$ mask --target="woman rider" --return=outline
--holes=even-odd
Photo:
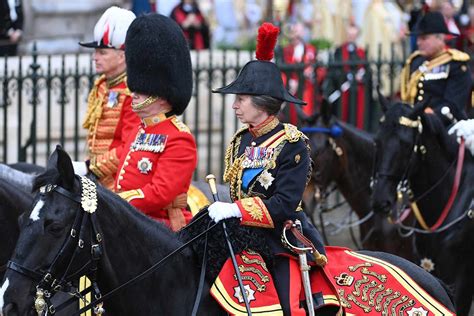
[[[283,102],[304,105],[305,103],[291,95],[284,87],[278,67],[270,61],[273,57],[273,49],[279,29],[265,22],[259,30],[256,55],[257,59],[246,64],[234,82],[213,92],[224,94],[236,94],[235,100],[232,107],[238,119],[245,124],[233,137],[226,151],[224,181],[229,183],[231,196],[234,203],[215,202],[209,208],[209,216],[216,222],[227,218],[236,217],[241,219],[241,224],[260,228],[272,252],[275,256],[273,277],[278,296],[285,315],[305,315],[304,309],[300,308],[301,284],[301,277],[295,254],[283,245],[281,240],[283,227],[287,220],[301,220],[304,235],[309,238],[318,251],[307,258],[310,264],[323,266],[326,262],[325,252],[319,233],[306,216],[301,207],[302,195],[311,174],[310,150],[305,135],[292,125],[280,123],[277,117]]]

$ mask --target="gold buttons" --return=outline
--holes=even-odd
[[[423,95],[422,97],[421,95],[417,97],[418,102],[419,101],[422,101],[423,99]]]
[[[120,190],[121,190],[121,185],[117,185],[117,189]]]
[[[424,94],[424,90],[419,90],[419,94],[422,95]]]
[[[423,83],[421,82],[419,82],[418,85],[419,88],[422,88],[423,87]]]

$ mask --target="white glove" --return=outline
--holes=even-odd
[[[84,176],[88,173],[88,169],[86,163],[82,161],[72,161],[73,166],[75,175]]]
[[[238,206],[234,203],[219,202],[215,202],[209,206],[208,209],[208,213],[211,218],[217,223],[222,220],[225,219],[233,217],[239,218],[243,217]]]
[[[473,134],[466,138],[465,139],[465,144],[466,148],[470,151],[472,156],[474,156],[474,134]]]
[[[462,120],[458,122],[453,126],[449,129],[448,133],[451,135],[455,133],[458,138],[461,137],[467,139],[469,136],[474,135],[474,119],[471,119],[467,120]]]

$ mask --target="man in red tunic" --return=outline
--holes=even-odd
[[[186,209],[186,196],[197,161],[197,154],[195,141],[187,126],[176,117],[186,110],[192,91],[192,72],[189,48],[179,26],[169,18],[158,14],[152,14],[139,17],[130,26],[126,40],[126,60],[128,72],[128,82],[132,95],[132,108],[142,121],[127,140],[125,153],[120,158],[119,169],[115,181],[115,189],[119,195],[145,214],[168,225],[175,231],[184,226],[192,217],[191,212]]]
[[[210,44],[210,40],[209,27],[207,22],[199,9],[197,1],[193,0],[182,0],[172,11],[170,17],[181,27],[191,49],[195,50],[208,49]]]
[[[132,110],[131,106],[132,98],[126,82],[127,78],[124,49],[126,32],[129,26],[136,17],[131,11],[115,7],[107,9],[97,23],[94,30],[94,41],[80,44],[82,46],[95,49],[93,57],[97,72],[101,74],[94,84],[88,98],[88,106],[86,116],[82,126],[88,130],[87,139],[87,144],[89,159],[85,162],[74,162],[75,173],[83,175],[90,171],[98,177],[101,184],[110,189],[113,189],[114,178],[125,141],[130,133],[139,123],[139,118]]]
[[[288,46],[284,47],[283,52],[283,61],[287,64],[303,64],[304,66],[302,73],[292,72],[282,74],[284,82],[286,82],[290,92],[295,95],[298,95],[302,94],[302,99],[306,104],[302,111],[307,115],[311,115],[314,113],[315,89],[315,80],[317,79],[314,72],[314,64],[316,60],[317,52],[316,48],[312,45],[305,42],[303,37],[304,31],[304,25],[301,23],[295,23],[291,28],[291,40]],[[288,112],[288,121],[297,126],[299,122],[298,107],[291,103],[290,102]]]

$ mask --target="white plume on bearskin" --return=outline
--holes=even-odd
[[[102,43],[112,48],[120,49],[124,49],[125,40],[127,31],[130,25],[136,17],[134,12],[114,6],[113,6],[105,11],[95,26],[94,31],[94,39],[98,44]]]

